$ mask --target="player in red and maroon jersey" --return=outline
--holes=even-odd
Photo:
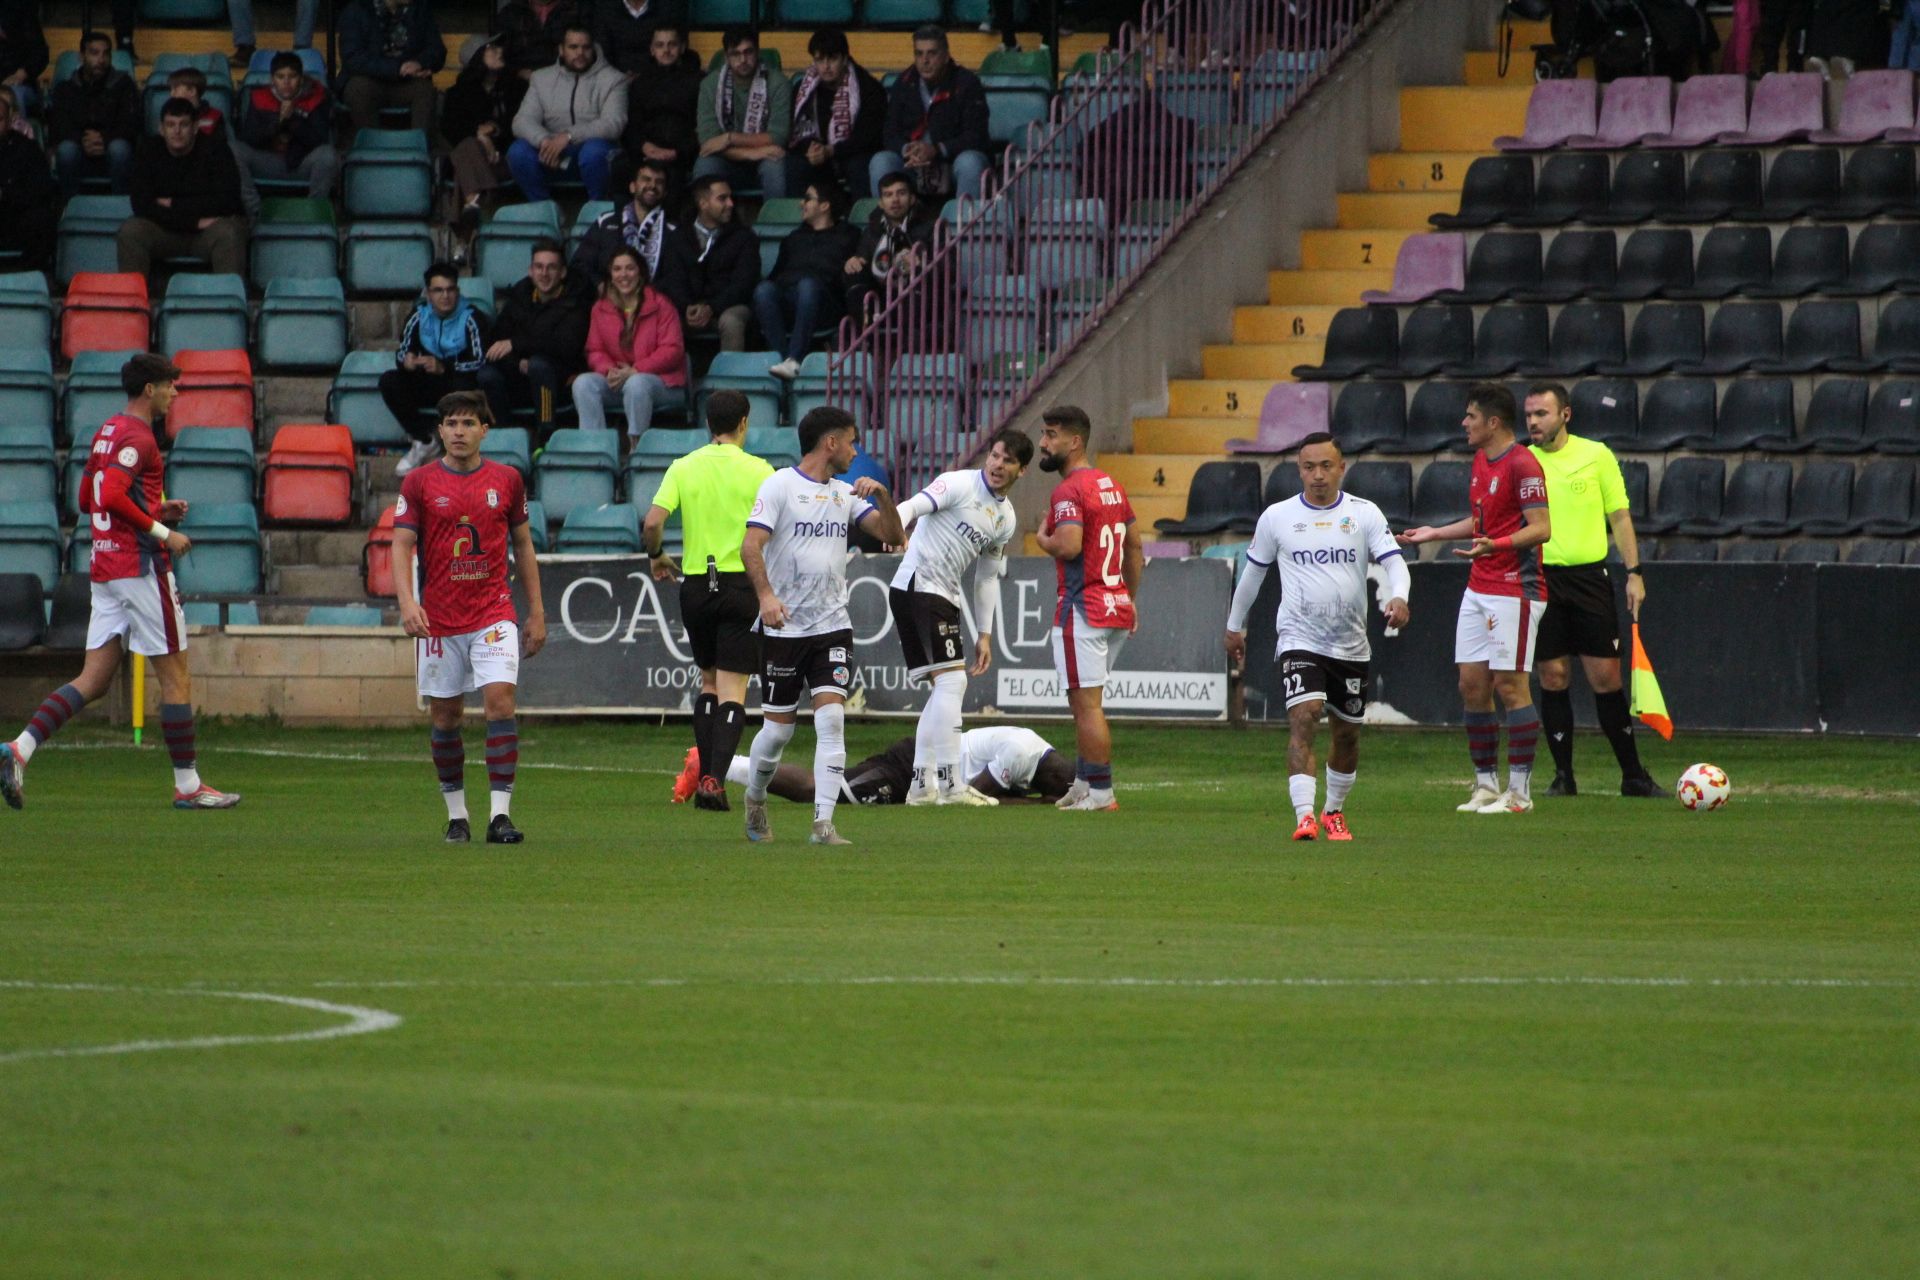
[[[1078,751],[1077,780],[1056,806],[1064,810],[1098,811],[1118,808],[1113,795],[1110,733],[1103,706],[1105,684],[1123,640],[1138,627],[1136,596],[1145,560],[1129,498],[1114,479],[1086,461],[1092,427],[1087,414],[1076,406],[1060,405],[1045,411],[1038,450],[1040,469],[1064,475],[1051,497],[1049,512],[1035,538],[1042,549],[1058,562],[1058,595],[1052,638],[1055,659],[1075,721]]]
[[[1540,549],[1551,537],[1545,478],[1536,458],[1516,442],[1517,407],[1510,391],[1495,383],[1472,387],[1463,426],[1474,455],[1470,488],[1471,516],[1448,526],[1413,528],[1398,537],[1403,545],[1471,538],[1470,546],[1453,552],[1473,562],[1459,614],[1455,652],[1475,779],[1474,791],[1458,811],[1495,814],[1531,811],[1530,778],[1540,724],[1531,699],[1529,674],[1534,657],[1534,639],[1548,600]],[[1509,769],[1506,791],[1500,791],[1495,770],[1499,732],[1495,694],[1506,713]]]
[[[493,420],[484,394],[458,390],[438,401],[443,458],[410,471],[404,480],[395,518],[394,579],[403,628],[416,639],[418,689],[430,701],[431,751],[448,811],[447,843],[466,843],[471,837],[464,788],[464,746],[461,729],[466,693],[481,691],[486,719],[486,756],[492,802],[486,842],[514,844],[524,840],[508,816],[517,763],[516,689],[519,660],[537,654],[546,639],[544,611],[524,484],[517,470],[481,457],[481,445]],[[530,605],[523,631],[517,620],[507,572],[509,542]]]
[[[161,355],[140,354],[126,362],[120,376],[129,403],[97,431],[81,478],[80,511],[89,517],[91,533],[91,615],[83,673],[48,696],[16,740],[0,745],[0,794],[12,808],[22,808],[25,767],[37,748],[90,701],[100,698],[109,688],[125,647],[150,659],[160,684],[162,727],[175,774],[174,808],[225,809],[239,803],[240,795],[220,792],[202,783],[197,770],[185,620],[172,570],[173,557],[187,555],[192,543],[187,536],[167,526],[185,517],[187,503],[163,500],[164,463],[152,425],[173,401],[179,370]]]

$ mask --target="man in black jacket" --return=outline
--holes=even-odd
[[[859,247],[859,230],[841,220],[843,193],[837,184],[809,183],[801,199],[803,223],[782,240],[772,275],[754,289],[754,308],[768,346],[784,356],[769,372],[782,380],[795,378],[816,330],[833,323],[843,314],[846,280],[845,265]]]
[[[629,113],[622,144],[628,158],[651,160],[667,166],[672,191],[686,184],[699,151],[696,123],[702,73],[698,59],[688,50],[685,28],[664,23],[653,30],[648,61],[638,68],[622,68],[635,72],[629,87]]]
[[[880,179],[877,209],[872,213],[853,256],[843,264],[847,280],[847,312],[858,320],[864,317],[868,298],[873,298],[877,305],[884,305],[887,283],[897,271],[909,277],[930,258],[935,223],[919,203],[910,177],[899,170]]]
[[[698,215],[669,233],[656,286],[678,306],[690,339],[717,332],[721,351],[745,351],[754,289],[761,277],[758,241],[755,234],[736,223],[731,187],[725,178],[711,175],[696,180],[691,191]]]
[[[134,216],[121,225],[117,238],[118,269],[147,275],[155,258],[190,256],[208,259],[215,274],[245,274],[248,235],[237,164],[230,145],[199,134],[195,107],[185,99],[171,97],[161,110],[160,136],[142,138],[132,164],[131,193]]]
[[[591,25],[602,53],[613,66],[630,75],[645,71],[650,60],[652,36],[663,27],[682,28],[688,17],[687,0],[639,0],[637,5],[631,0],[590,0]]]
[[[675,229],[664,208],[668,189],[668,173],[663,163],[643,158],[636,167],[629,188],[632,198],[629,203],[600,216],[582,237],[569,269],[591,283],[601,281],[615,252],[624,246],[634,249],[645,261],[650,278],[658,279],[667,236]]]
[[[497,422],[508,422],[515,401],[532,404],[541,430],[552,427],[555,407],[572,378],[585,368],[585,352],[593,294],[587,280],[566,270],[563,247],[553,239],[540,239],[532,247],[528,276],[515,284],[492,329],[493,339],[486,352],[486,363],[478,372],[478,381]]]
[[[382,107],[404,107],[410,112],[409,128],[429,130],[434,126],[436,95],[432,77],[446,64],[445,44],[427,0],[354,0],[338,14],[340,67],[334,90],[348,111],[354,129],[376,127]]]
[[[977,198],[989,161],[988,102],[979,77],[952,61],[945,32],[937,26],[922,26],[913,34],[914,66],[903,73],[891,91],[883,141],[886,149],[874,155],[869,163],[870,179],[875,186],[884,175],[899,170],[910,173],[923,197],[944,197],[953,193]]]
[[[888,106],[885,90],[879,80],[853,60],[845,31],[828,27],[815,33],[808,42],[812,63],[796,82],[793,94],[792,125],[788,141],[788,190],[797,190],[814,181],[833,181],[858,198],[871,194],[870,160],[881,148]]]
[[[103,32],[90,32],[81,39],[81,63],[72,76],[54,87],[47,118],[49,139],[54,143],[56,166],[64,198],[78,194],[82,178],[106,174],[116,195],[127,193],[136,140],[140,138],[143,126],[140,91],[130,76],[112,67],[112,39]]]
[[[0,85],[11,88],[15,96],[15,116],[31,113],[38,105],[38,77],[47,69],[49,54],[39,16],[37,0],[0,0]]]
[[[50,264],[55,241],[58,207],[44,152],[31,136],[12,128],[19,115],[15,88],[0,84],[0,249],[20,253],[25,270],[42,270]]]

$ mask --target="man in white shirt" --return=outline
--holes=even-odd
[[[913,526],[908,548],[889,589],[890,610],[899,633],[909,679],[926,683],[931,691],[918,723],[911,785],[904,803],[987,805],[994,801],[971,786],[960,770],[963,702],[968,677],[984,674],[990,666],[1008,546],[1018,531],[1017,515],[1006,496],[1031,460],[1034,445],[1026,435],[1008,428],[994,435],[982,468],[942,474],[899,508],[902,523]],[[978,636],[971,665],[966,664],[960,625],[961,585],[968,567],[978,560],[973,593],[973,621]]]
[[[1246,621],[1270,566],[1280,566],[1282,598],[1277,617],[1277,649],[1289,722],[1289,791],[1297,821],[1293,839],[1351,840],[1342,809],[1357,772],[1359,726],[1364,718],[1369,647],[1367,635],[1368,562],[1381,564],[1387,580],[1383,610],[1389,628],[1407,625],[1410,578],[1403,555],[1382,512],[1372,502],[1341,492],[1345,461],[1330,433],[1316,432],[1302,440],[1297,457],[1304,492],[1268,508],[1261,516],[1232,602],[1224,645],[1232,663],[1242,665],[1246,655]],[[1316,823],[1313,746],[1323,706],[1329,714],[1332,740],[1326,767],[1326,804]]]
[[[810,697],[815,729],[815,813],[810,843],[847,844],[832,824],[845,768],[844,705],[852,683],[852,636],[845,571],[850,533],[857,525],[887,544],[905,540],[898,513],[887,489],[869,476],[850,486],[837,478],[854,463],[858,432],[852,415],[830,405],[809,410],[797,426],[803,457],[797,466],[777,471],[763,483],[747,519],[741,553],[745,571],[758,596],[763,643],[762,726],[750,749],[752,768],[746,790],[746,835],[755,842],[772,839],[765,806],[769,785],[793,730],[801,700]]]
[[[962,738],[961,769],[973,788],[1004,803],[1052,802],[1065,794],[1075,778],[1075,761],[1063,756],[1035,732],[1023,727],[1004,725],[966,731]],[[839,799],[862,805],[890,805],[906,803],[915,744],[912,737],[902,737],[880,752],[846,768]],[[770,793],[791,801],[810,804],[815,798],[815,779],[809,770],[784,764],[777,767],[769,785]],[[735,756],[727,774],[729,781],[744,783],[751,777],[751,757]]]

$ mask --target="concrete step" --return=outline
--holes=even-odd
[[[1234,341],[1238,343],[1280,343],[1324,339],[1333,316],[1342,308],[1335,305],[1296,305],[1292,306],[1251,306],[1235,308],[1234,317]]]
[[[1466,170],[1473,160],[1494,153],[1489,148],[1484,150],[1450,151],[1403,151],[1376,153],[1369,158],[1369,187],[1372,192],[1437,191],[1458,192],[1462,187]]]
[[[1400,95],[1401,147],[1406,150],[1474,150],[1488,147],[1495,137],[1522,133],[1531,86],[1484,88],[1441,86],[1403,88]]]
[[[1244,434],[1253,434],[1265,396],[1276,380],[1222,380],[1176,379],[1169,382],[1169,417],[1232,419],[1244,424]]]
[[[1227,439],[1254,435],[1254,424],[1241,419],[1156,417],[1135,419],[1133,433],[1134,447],[1144,450],[1163,453],[1203,454],[1217,457],[1225,455]]]
[[[1312,341],[1295,343],[1210,345],[1203,348],[1203,376],[1210,379],[1264,379],[1270,382],[1292,379],[1295,366],[1320,364],[1324,356],[1324,342]]]
[[[1305,304],[1343,306],[1359,305],[1361,292],[1371,289],[1387,290],[1392,285],[1392,258],[1381,266],[1369,269],[1332,271],[1276,270],[1269,273],[1269,303],[1278,306]]]
[[[1099,465],[1124,486],[1131,500],[1138,501],[1142,496],[1155,495],[1182,498],[1188,493],[1192,476],[1200,464],[1215,459],[1203,454],[1134,453],[1103,456]]]
[[[1186,514],[1187,499],[1184,494],[1176,496],[1154,493],[1134,494],[1130,492],[1129,498],[1135,512],[1138,527],[1143,540],[1156,538],[1155,523],[1163,519],[1179,519]]]
[[[1309,230],[1302,233],[1300,267],[1305,270],[1356,270],[1368,268],[1384,268],[1391,272],[1400,244],[1411,232],[1403,228],[1380,227],[1357,229],[1323,229]]]
[[[260,422],[277,425],[288,422],[324,422],[331,377],[276,375],[256,379],[255,408]],[[269,441],[262,439],[263,448]]]
[[[1429,215],[1438,212],[1453,212],[1458,201],[1445,193],[1415,192],[1374,192],[1342,193],[1337,196],[1339,226],[1344,227],[1383,227],[1419,232],[1431,230]]]
[[[366,538],[365,530],[314,530],[272,529],[265,532],[271,563],[280,567],[352,568],[357,572]]]
[[[276,564],[274,575],[277,581],[272,594],[285,596],[318,597],[344,600],[365,598],[364,585],[356,559],[354,566],[298,564]]]

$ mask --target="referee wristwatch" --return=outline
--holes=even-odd
[[[1640,565],[1626,568],[1623,572],[1627,575],[1638,575],[1643,576]]]

